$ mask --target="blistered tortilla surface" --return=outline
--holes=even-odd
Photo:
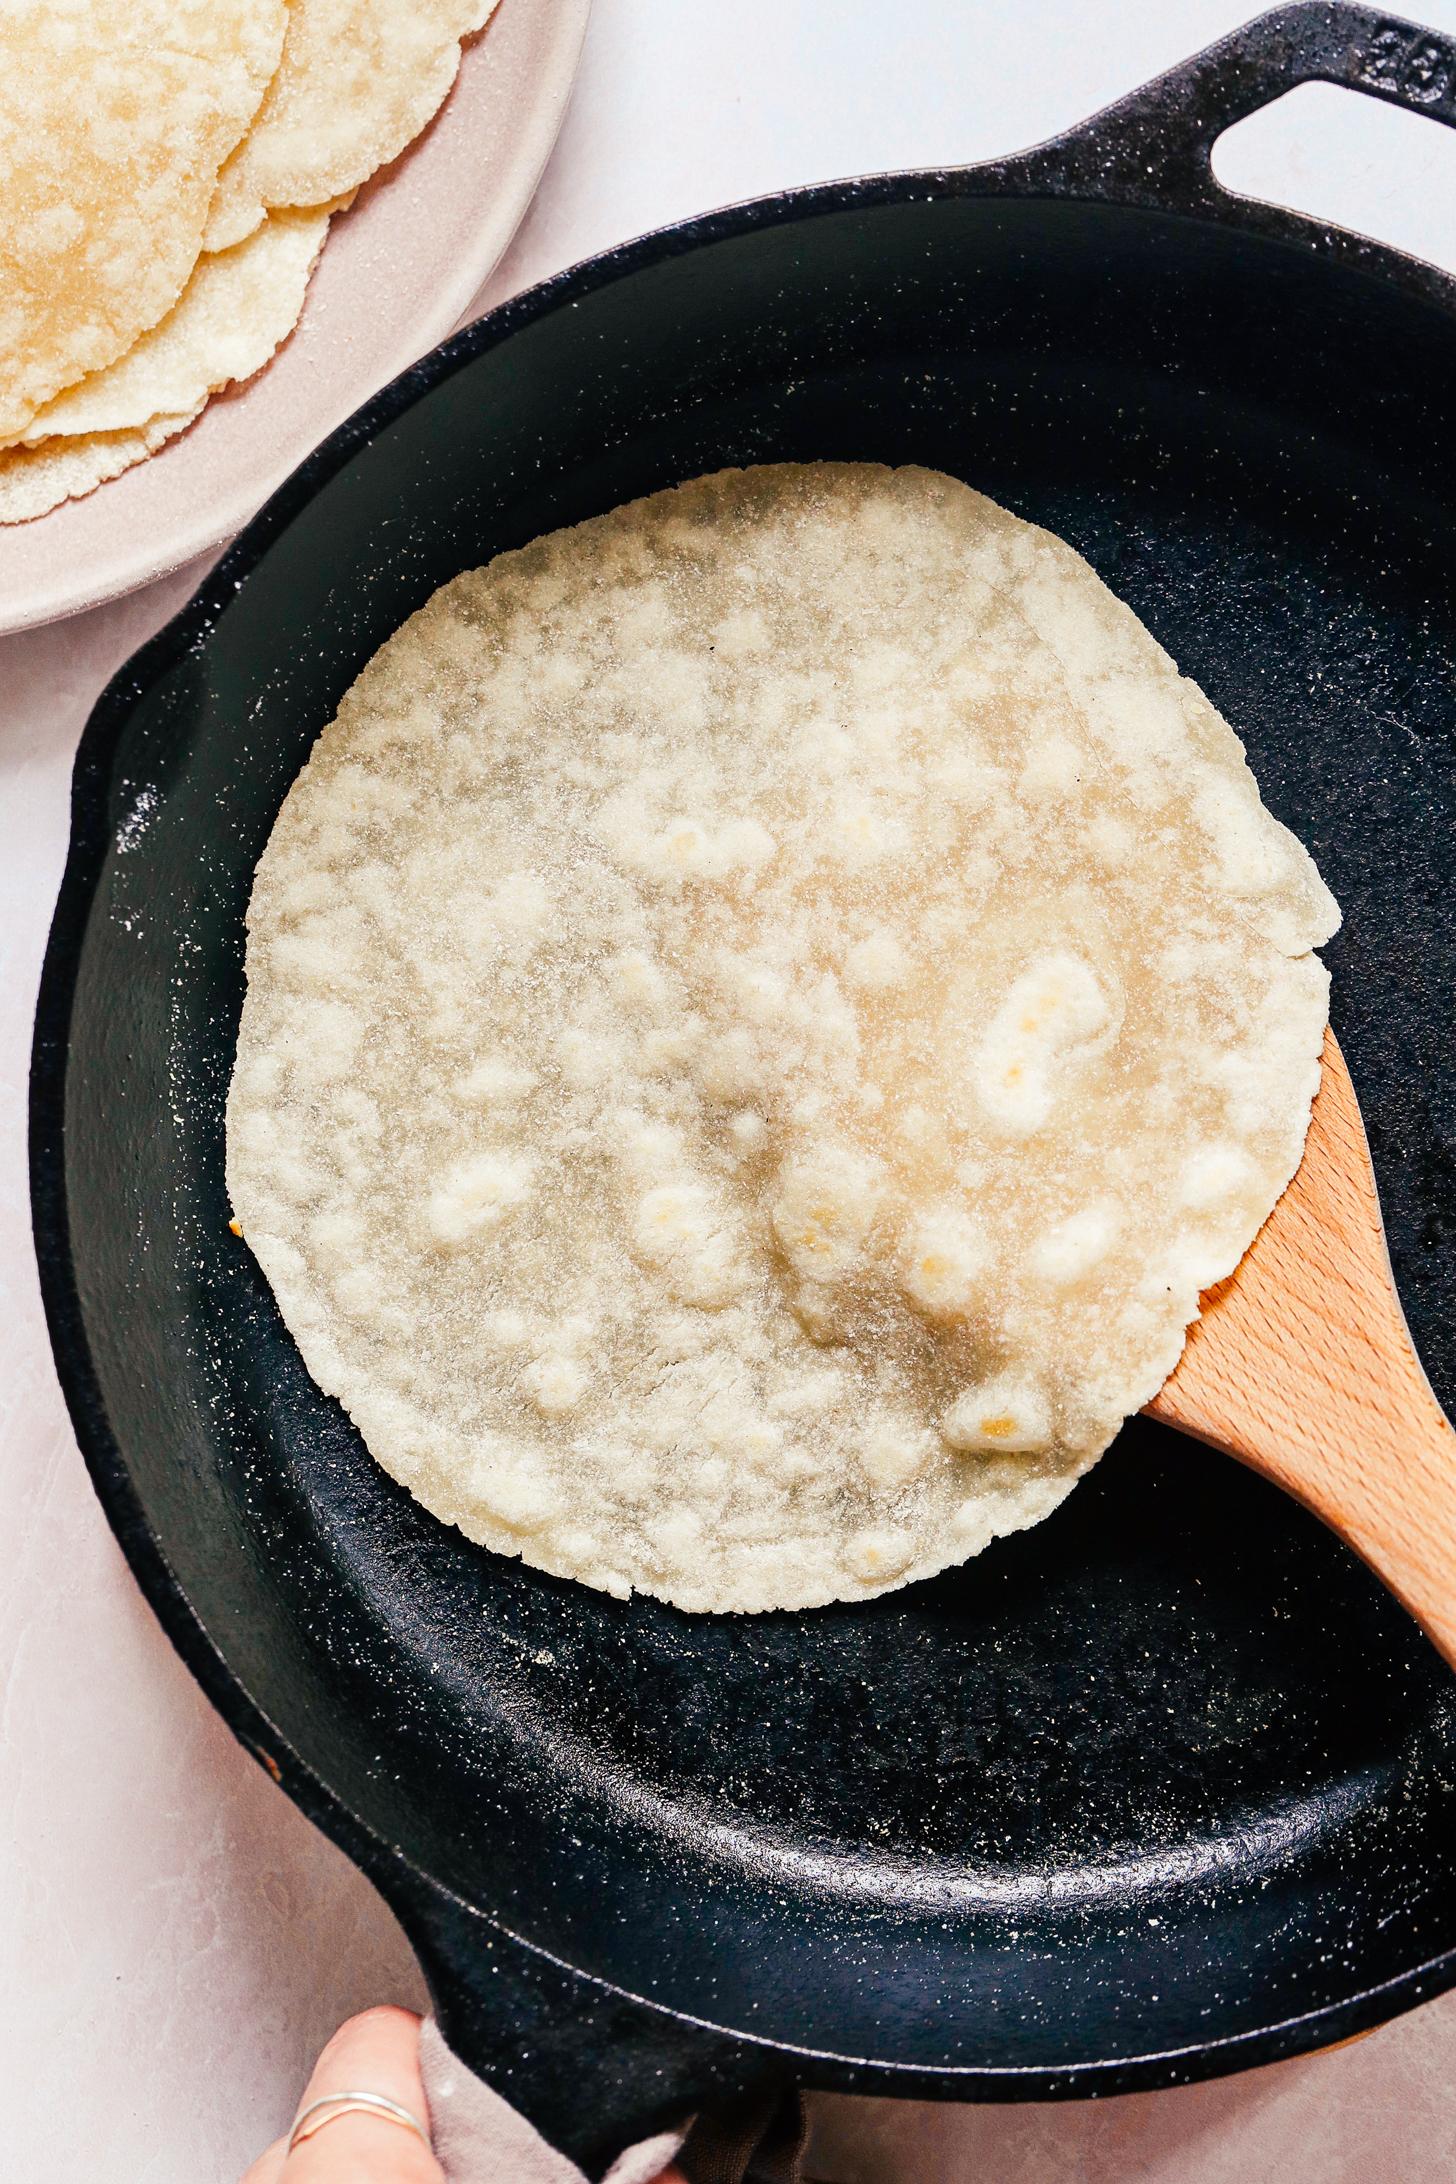
[[[293,787],[259,867],[249,915],[248,988],[227,1122],[232,1205],[316,1381],[345,1404],[376,1459],[436,1514],[487,1546],[620,1595],[639,1588],[694,1611],[796,1608],[873,1594],[940,1570],[1048,1514],[1173,1367],[1201,1290],[1232,1270],[1300,1159],[1327,1012],[1327,976],[1313,952],[1339,917],[1304,848],[1264,809],[1235,734],[1074,550],[943,475],[822,463],[718,473],[543,539],[446,585],[366,666]]]

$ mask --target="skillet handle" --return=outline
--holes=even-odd
[[[1211,171],[1212,146],[1228,127],[1305,81],[1324,80],[1456,126],[1456,40],[1350,0],[1299,0],[1257,17],[1184,63],[1145,84],[1056,139],[997,164],[1011,185],[1147,205],[1151,208],[1219,215],[1236,211],[1242,225],[1320,228],[1281,208],[1257,204],[1223,189]]]
[[[740,2041],[586,1978],[508,1932],[417,1873],[396,1871],[376,1876],[419,1956],[441,2032],[454,2054],[592,2179],[599,2179],[627,2147],[682,2122],[697,2110],[747,2098],[767,2104],[796,2083],[781,2054],[751,2041]]]

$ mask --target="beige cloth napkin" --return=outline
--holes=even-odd
[[[553,2149],[514,2109],[456,2058],[431,2018],[421,2028],[420,2059],[435,2151],[449,2184],[588,2184],[577,2165]],[[691,2184],[799,2184],[805,2127],[799,2098],[749,2097],[679,2130],[663,2132],[625,2151],[614,2164],[603,2184],[652,2184],[670,2162],[679,2157]]]

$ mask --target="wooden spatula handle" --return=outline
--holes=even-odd
[[[1147,1412],[1260,1470],[1313,1510],[1366,1559],[1427,1632],[1448,1662],[1456,1667],[1456,1434],[1437,1402],[1417,1357],[1395,1291],[1364,1128],[1347,1069],[1331,1031],[1302,1166],[1234,1275],[1206,1295],[1178,1367]]]

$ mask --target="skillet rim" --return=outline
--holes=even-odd
[[[467,1901],[364,1821],[284,1739],[233,1671],[194,1609],[148,1519],[108,1420],[91,1357],[72,1253],[66,1177],[65,1110],[69,1036],[81,953],[111,840],[107,809],[117,747],[132,710],[185,655],[201,646],[223,608],[299,513],[354,455],[424,396],[527,325],[650,266],[767,227],[919,197],[993,197],[1080,202],[1192,224],[1242,227],[1415,294],[1456,321],[1456,280],[1388,246],[1225,191],[1186,207],[1088,171],[1078,154],[1093,144],[1087,126],[1045,147],[979,167],[905,170],[778,192],[664,226],[574,264],[490,311],[389,384],[331,434],[279,488],[175,615],[111,677],[89,715],[75,758],[67,858],[39,981],[29,1093],[29,1160],[33,1231],[43,1304],[60,1386],[97,1496],[139,1586],[177,1652],[225,1723],[304,1813],[361,1868],[398,1914],[434,1987],[447,1973],[450,1953],[433,1940],[441,1916],[482,1922],[543,1966],[554,1966],[589,1991],[626,2002],[660,2023],[720,2036],[746,2052],[809,2064],[808,2081],[823,2088],[914,2097],[1016,2101],[1101,2096],[1187,2084],[1330,2045],[1456,1985],[1456,1945],[1346,1999],[1207,2042],[1063,2065],[920,2065],[792,2045],[694,2016],[573,1966]]]

